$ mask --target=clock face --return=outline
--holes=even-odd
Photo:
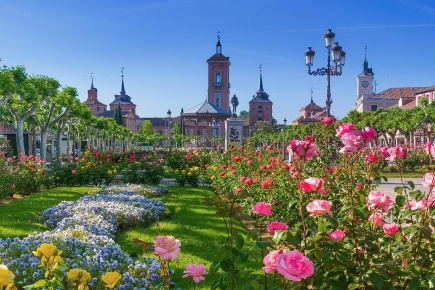
[[[364,81],[363,80],[362,85],[364,88],[368,87],[369,84],[368,81]]]

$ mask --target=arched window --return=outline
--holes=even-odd
[[[101,110],[100,109],[100,107],[97,107],[97,111]]]
[[[258,108],[258,113],[262,113],[263,112],[263,108],[264,107],[260,106]]]
[[[215,78],[215,86],[220,86],[222,85],[221,80],[221,75],[220,73],[216,73]]]

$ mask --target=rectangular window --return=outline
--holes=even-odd
[[[377,110],[378,106],[379,105],[371,105],[371,110],[372,112]]]
[[[193,131],[195,130],[191,129],[189,131],[189,136],[194,136],[194,132]]]
[[[221,108],[221,93],[219,92],[215,92],[214,95],[214,103],[213,101],[214,105],[215,105],[220,108]]]

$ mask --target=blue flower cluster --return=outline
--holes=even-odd
[[[120,289],[147,289],[154,281],[159,279],[159,262],[154,259],[143,259],[139,261],[134,260],[119,247],[113,240],[115,233],[119,228],[135,225],[145,225],[163,215],[165,207],[162,202],[148,199],[130,190],[129,186],[109,186],[94,194],[83,197],[76,202],[62,202],[58,205],[43,212],[42,221],[53,230],[40,233],[35,233],[23,239],[19,238],[0,240],[0,261],[15,273],[15,283],[18,287],[30,284],[43,277],[43,271],[38,267],[40,259],[32,254],[42,243],[53,243],[63,251],[62,255],[67,269],[76,268],[86,269],[94,278],[89,285],[91,289],[97,289],[101,275],[109,271],[117,271],[123,275]]]

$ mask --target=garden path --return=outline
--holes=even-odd
[[[379,185],[378,190],[383,193],[387,194],[391,198],[394,200],[397,194],[394,192],[394,188],[402,185],[400,178],[388,178],[388,182],[383,182]],[[422,186],[422,178],[404,178],[405,182],[408,181],[413,181],[415,185],[416,189],[426,192],[426,188]]]

